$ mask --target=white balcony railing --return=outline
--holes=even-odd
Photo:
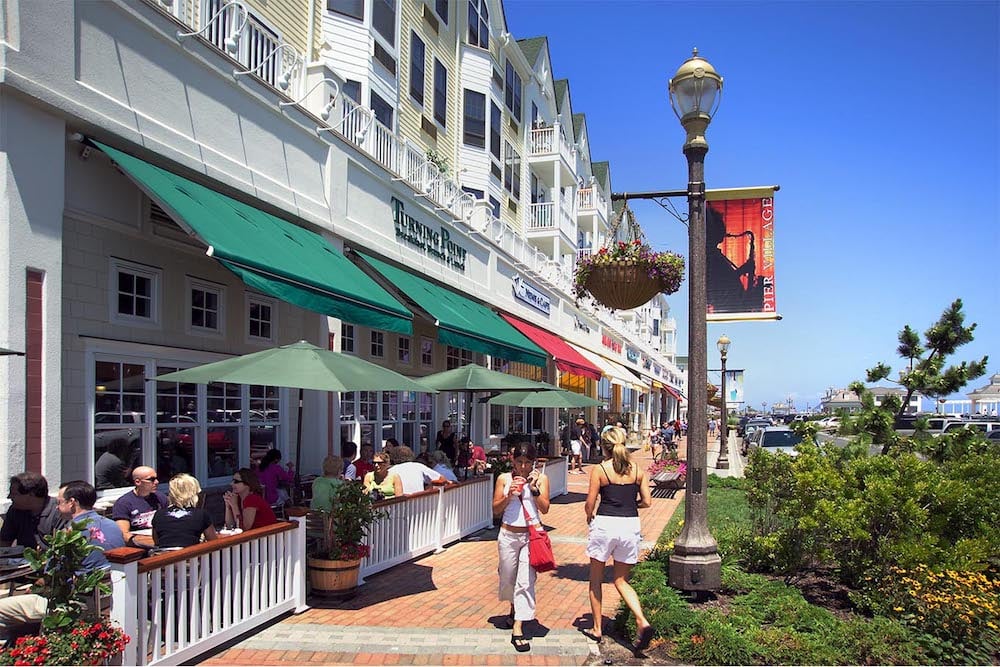
[[[530,134],[529,145],[529,155],[533,157],[557,156],[569,165],[575,165],[575,150],[562,132],[561,124],[557,121],[548,127],[533,127]]]
[[[595,186],[591,186],[578,189],[578,209],[581,213],[585,211],[590,211],[607,212],[607,201],[600,189]]]
[[[543,202],[530,204],[530,213],[528,221],[528,227],[529,231],[539,231],[554,230],[556,227],[554,217],[554,202]]]

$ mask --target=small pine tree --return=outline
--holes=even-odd
[[[909,364],[896,382],[907,391],[903,399],[889,397],[879,409],[875,407],[873,398],[863,383],[856,381],[848,387],[861,398],[863,407],[856,424],[861,430],[870,434],[874,443],[882,445],[882,454],[887,454],[898,442],[899,437],[894,428],[895,419],[901,417],[915,392],[933,398],[943,398],[960,390],[969,382],[985,374],[989,357],[945,367],[946,359],[956,352],[958,348],[972,341],[976,323],[964,326],[965,316],[961,299],[956,299],[942,314],[938,321],[925,331],[923,344],[917,333],[907,324],[899,334],[897,352]],[[892,368],[881,362],[867,371],[866,382],[873,383],[889,378]]]

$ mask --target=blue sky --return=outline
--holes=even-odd
[[[685,135],[669,106],[667,82],[695,45],[725,79],[721,106],[707,133],[706,186],[716,188],[780,184],[775,203],[776,292],[782,322],[709,324],[710,368],[719,368],[714,342],[724,332],[732,339],[728,367],[745,369],[746,400],[756,408],[792,397],[797,408],[816,405],[827,387],[844,387],[880,360],[898,370],[896,334],[907,322],[922,333],[954,298],[963,298],[968,322],[978,322],[974,341],[960,350],[959,360],[991,355],[988,374],[1000,372],[1000,132],[1000,2],[705,2],[506,0],[507,27],[516,38],[548,36],[554,77],[569,79],[573,112],[586,114],[593,161],[609,160],[614,191],[674,190],[686,188],[687,166],[681,150]],[[652,202],[635,202],[632,207],[654,247],[687,253],[687,229]],[[669,298],[679,333],[678,353],[687,351],[687,287]],[[987,383],[983,377],[971,383],[967,391]],[[675,205],[686,213],[686,200],[675,199]]]

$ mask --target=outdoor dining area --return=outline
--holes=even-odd
[[[106,551],[108,596],[95,607],[129,636],[121,657],[122,665],[181,664],[284,614],[304,612],[315,598],[329,604],[350,596],[371,575],[426,554],[442,551],[447,545],[492,525],[493,477],[489,468],[480,469],[456,482],[429,484],[421,491],[378,500],[363,490],[360,481],[340,483],[328,512],[307,507],[314,475],[301,476],[303,391],[308,390],[339,392],[377,390],[465,392],[468,424],[478,396],[485,402],[545,408],[589,406],[597,401],[545,384],[470,364],[415,380],[352,356],[329,351],[302,342],[162,375],[152,380],[163,382],[266,384],[299,389],[297,433],[294,443],[294,475],[289,502],[282,506],[280,521],[239,531],[220,524],[219,537],[179,549],[163,550],[140,543]],[[553,497],[567,492],[567,461],[558,455],[544,461]],[[32,566],[24,564],[0,573],[0,584],[35,576]],[[498,471],[504,464],[505,452],[501,447],[489,456],[489,466]],[[331,551],[331,542],[349,534],[355,543]],[[317,583],[316,573],[335,576],[334,585]]]

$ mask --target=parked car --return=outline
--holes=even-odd
[[[988,432],[986,436],[988,440],[1000,440],[1000,429],[995,429],[989,432]]]
[[[744,428],[744,433],[742,443],[742,453],[746,454],[748,450],[748,443],[754,432],[759,429],[769,427],[771,426],[771,421],[768,419],[753,418],[747,422]]]
[[[796,445],[802,442],[803,437],[787,426],[772,426],[755,430],[749,443],[749,449],[762,448],[769,452],[774,453],[778,452],[787,454],[791,456],[797,456]]]
[[[831,416],[818,420],[817,423],[823,431],[835,431],[839,429],[840,423],[840,418],[836,416]]]

